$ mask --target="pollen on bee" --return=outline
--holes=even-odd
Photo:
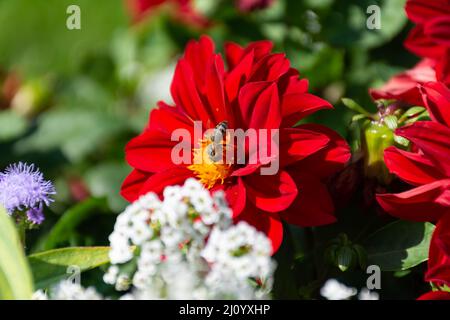
[[[209,139],[201,139],[199,142],[199,148],[195,148],[193,151],[193,164],[187,167],[192,171],[193,171],[202,184],[207,188],[210,189],[218,183],[224,184],[225,179],[229,177],[232,171],[232,164],[227,162],[222,159],[216,160],[211,155],[211,146],[213,146],[213,142]],[[226,150],[226,143],[223,143],[222,150]]]

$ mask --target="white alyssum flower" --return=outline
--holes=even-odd
[[[269,239],[262,233],[243,221],[233,226],[231,209],[227,205],[224,192],[219,191],[212,195],[196,179],[187,179],[183,186],[166,187],[163,193],[163,200],[153,193],[146,194],[127,207],[123,213],[118,216],[113,231],[109,237],[111,249],[109,253],[111,265],[103,277],[104,282],[111,285],[118,291],[129,291],[119,299],[263,299],[270,298],[275,264],[271,258],[272,245]],[[80,286],[63,281],[51,292],[50,299],[95,299],[102,297],[91,288],[84,289]],[[46,294],[36,293],[36,298],[40,297],[44,298]]]
[[[38,290],[33,293],[31,300],[48,300],[49,298],[45,292],[41,289]]]
[[[361,300],[380,300],[379,295],[377,292],[373,291],[371,291],[367,288],[362,288],[359,293],[358,295],[358,299]]]
[[[328,279],[321,289],[320,292],[321,295],[328,300],[345,300],[349,299],[357,294],[357,292],[356,288],[346,286],[335,279]]]
[[[151,192],[141,197],[127,208],[117,219],[114,230],[110,237],[111,248],[110,257],[113,265],[104,276],[105,282],[112,285],[118,290],[123,289],[128,290],[131,284],[131,291],[123,299],[161,298],[184,299],[232,298],[243,299],[267,298],[272,285],[275,265],[271,258],[272,245],[269,239],[262,233],[243,221],[233,226],[232,213],[225,200],[225,195],[221,190],[212,196],[196,179],[187,179],[183,186],[168,186],[163,192],[163,200]],[[123,274],[121,270],[129,270],[130,263],[134,264],[134,271],[129,272],[129,278],[121,278]],[[132,246],[136,248],[133,253]]]
[[[102,300],[103,298],[93,287],[83,288],[81,285],[68,280],[65,280],[60,282],[55,286],[51,289],[50,298],[53,300]]]

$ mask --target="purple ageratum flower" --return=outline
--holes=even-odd
[[[47,206],[54,200],[50,197],[56,193],[52,183],[44,179],[43,175],[33,164],[29,165],[25,163],[19,162],[20,163],[8,166],[4,172],[0,174],[0,204],[4,206],[7,211],[10,215],[16,211],[26,211],[28,220],[36,224],[40,224],[44,220],[43,211],[43,205]]]

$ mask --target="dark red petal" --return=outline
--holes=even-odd
[[[284,167],[302,159],[322,149],[328,145],[331,139],[325,134],[315,131],[297,128],[284,128],[280,130],[280,151],[280,167]]]
[[[275,175],[262,175],[256,174],[244,177],[243,179],[246,189],[248,200],[255,204],[256,207],[264,211],[271,212],[279,212],[288,208],[297,196],[298,191],[294,181],[287,172],[283,171]]]
[[[225,54],[227,63],[230,70],[236,67],[244,56],[252,52],[256,60],[260,60],[263,57],[269,54],[273,47],[272,42],[267,40],[261,40],[263,41],[258,41],[250,43],[247,47],[243,48],[236,43],[230,42],[225,43]]]
[[[224,76],[223,63],[222,59],[220,55],[215,55],[212,59],[208,68],[205,81],[205,95],[208,101],[209,105],[209,109],[212,115],[211,120],[215,125],[224,120],[229,120],[228,112],[225,97],[223,78]]]
[[[294,172],[290,172],[296,182],[298,190],[298,195],[296,199],[286,211],[280,213],[280,217],[288,223],[303,227],[318,226],[333,223],[337,220],[333,214],[334,210],[334,206],[328,191],[327,187],[316,178],[306,175],[302,175]]]
[[[303,124],[296,128],[314,131],[329,136],[330,141],[326,147],[294,164],[291,167],[302,172],[312,175],[320,179],[324,179],[329,177],[333,174],[344,168],[344,165],[347,163],[351,156],[350,149],[346,141],[338,134],[332,130],[324,126],[315,124]]]
[[[226,199],[230,207],[233,211],[233,216],[234,218],[240,215],[244,209],[246,205],[246,190],[241,178],[237,178],[236,183],[231,186],[227,186],[225,189]]]
[[[378,194],[376,197],[378,202],[385,211],[398,218],[416,221],[436,221],[444,214],[450,212],[450,180],[441,180],[418,187],[402,193],[394,194]]]
[[[274,81],[279,79],[280,77],[288,72],[290,68],[290,63],[284,54],[279,53],[277,54],[271,54],[264,57],[254,66],[253,71],[250,77],[249,81],[255,82],[260,81]]]
[[[227,42],[224,46],[225,54],[226,61],[230,70],[234,68],[237,64],[238,65],[242,58],[244,54],[244,49],[239,45],[235,43],[231,42]]]
[[[421,91],[424,103],[428,110],[432,119],[445,125],[450,128],[450,91],[444,84],[436,82],[430,82],[421,87]]]
[[[309,83],[307,79],[300,79],[298,71],[295,69],[291,68],[285,75],[280,78],[278,82],[279,90],[281,96],[289,94],[298,94],[307,93],[308,89]]]
[[[419,25],[414,28],[411,31],[404,43],[405,47],[412,52],[422,57],[426,57],[430,58],[437,59],[442,56],[445,49],[445,47],[438,44],[434,41],[429,38],[424,32],[423,26]]]
[[[425,276],[426,281],[441,285],[450,285],[450,213],[444,215],[439,221],[433,234],[430,246],[428,265],[428,270]]]
[[[262,129],[267,129],[278,128],[281,122],[281,113],[277,87],[275,83],[261,82],[247,83],[241,90],[239,97],[239,101],[243,123],[246,125],[246,128]]]
[[[239,61],[235,68],[228,73],[225,79],[225,86],[228,100],[231,104],[237,99],[240,88],[245,84],[250,75],[254,58],[254,53],[250,51],[243,59]]]
[[[443,55],[437,60],[436,67],[436,76],[437,80],[443,83],[448,87],[450,87],[450,47],[448,47]]]
[[[207,62],[211,60],[211,59],[214,54],[214,44],[210,37],[206,36],[201,36],[199,41],[192,40],[187,43],[184,55],[185,59],[194,71],[193,75],[195,80],[196,88],[202,88],[205,81],[205,76],[207,72]]]
[[[244,52],[247,53],[253,51],[256,60],[260,60],[271,52],[273,47],[273,43],[271,41],[267,40],[262,40],[260,41],[256,41],[251,43],[246,47],[244,48]]]
[[[440,291],[430,291],[420,296],[417,300],[450,300],[450,292]]]
[[[424,32],[430,39],[440,45],[450,47],[450,11],[448,16],[443,16],[434,18],[425,25]],[[447,6],[450,7],[450,3],[448,3]]]
[[[147,130],[153,130],[160,131],[166,134],[169,139],[174,131],[178,129],[183,129],[190,133],[191,137],[195,136],[193,130],[194,129],[192,120],[191,120],[183,114],[178,111],[177,108],[169,106],[163,102],[159,102],[158,105],[159,108],[151,110],[149,124]]]
[[[402,127],[396,130],[396,134],[406,138],[415,144],[418,148],[422,150],[426,156],[432,160],[435,164],[437,166],[445,172],[448,177],[450,177],[450,128],[447,127],[439,123],[431,121],[420,121],[408,126]]]
[[[419,153],[413,153],[398,149],[394,147],[390,147],[384,150],[384,157],[385,163],[391,173],[396,175],[406,182],[416,186],[426,184],[437,180],[444,179],[445,175],[437,170],[431,161],[423,155]]]
[[[174,166],[171,155],[173,148],[178,142],[172,141],[170,139],[166,134],[159,131],[149,130],[144,132],[140,135],[132,139],[126,146],[126,160],[131,166],[142,171],[149,172],[158,172]],[[186,147],[187,151],[190,147],[190,142],[186,142]]]
[[[436,18],[437,16],[449,14],[450,16],[450,3],[446,0],[435,0],[431,1],[427,0],[408,0],[405,6],[405,10],[410,20],[418,24],[423,24],[428,22],[432,19]]]
[[[411,69],[396,75],[389,80],[385,85],[377,89],[370,89],[369,92],[374,100],[381,99],[393,99],[405,102],[414,105],[422,105],[422,97],[419,90],[419,85],[431,81],[436,81],[436,73],[434,69],[436,62],[431,59],[424,59]]]
[[[326,109],[333,109],[332,105],[327,101],[312,94],[308,93],[290,93],[282,96],[281,106],[282,112],[283,122],[282,127],[290,127],[296,124],[300,120],[309,115],[319,110]]]
[[[154,174],[146,180],[139,192],[140,196],[149,192],[153,192],[161,196],[165,187],[170,186],[183,184],[186,179],[193,177],[193,172],[185,167],[178,166]]]
[[[235,221],[244,221],[253,226],[258,230],[266,234],[272,243],[272,254],[276,252],[280,246],[282,242],[283,236],[283,226],[278,214],[265,212],[259,210],[250,203],[248,204],[240,216]]]
[[[120,193],[127,201],[132,202],[138,198],[140,194],[139,192],[147,179],[153,175],[148,173],[137,170],[133,170],[126,178],[123,183],[121,189]]]
[[[186,60],[182,59],[177,63],[171,87],[171,94],[177,106],[193,120],[197,120],[202,121],[205,125],[211,119],[212,115],[200,99],[199,93],[194,77],[194,73],[191,67]]]

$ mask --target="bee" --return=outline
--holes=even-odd
[[[211,142],[208,146],[207,152],[208,152],[209,157],[212,161],[217,162],[223,158],[222,156],[223,152],[223,140],[226,134],[226,130],[228,129],[228,121],[224,120],[226,121],[221,121],[215,128],[212,134],[208,137]]]

